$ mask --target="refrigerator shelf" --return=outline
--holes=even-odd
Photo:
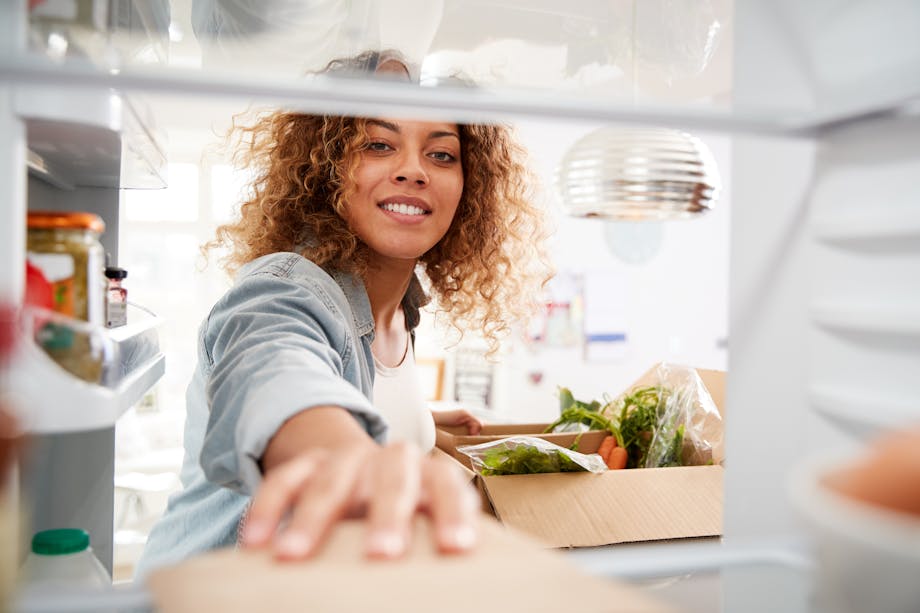
[[[570,92],[504,87],[489,89],[450,87],[407,87],[402,84],[353,78],[320,77],[313,80],[282,78],[264,74],[243,74],[229,69],[204,72],[188,67],[128,66],[116,71],[105,71],[86,62],[49,62],[32,54],[19,54],[17,58],[0,58],[0,74],[18,87],[52,87],[61,90],[94,88],[98,91],[182,96],[183,103],[191,105],[223,100],[254,102],[259,106],[284,106],[305,112],[359,115],[412,115],[420,118],[449,116],[460,122],[518,119],[571,120],[649,125],[724,133],[799,137],[812,135],[829,126],[839,126],[872,114],[895,112],[908,106],[918,93],[908,85],[876,92],[874,96],[854,96],[854,102],[823,107],[780,108],[752,105],[735,107],[691,105],[672,102],[647,103],[638,107],[631,99],[613,100],[591,96],[573,97]]]
[[[869,243],[886,243],[890,241],[904,241],[908,239],[920,239],[920,212],[913,209],[895,210],[886,210],[884,215],[845,216],[818,218],[813,223],[814,235],[823,242],[846,244]]]
[[[165,188],[166,157],[162,134],[156,128],[151,114],[143,112],[144,106],[141,102],[109,89],[76,88],[64,95],[52,84],[16,88],[13,106],[16,114],[25,121],[29,154],[28,165],[32,175],[62,189],[78,187]]]
[[[907,398],[902,399],[882,396],[868,396],[863,389],[847,389],[841,385],[816,384],[809,387],[808,394],[810,404],[815,411],[845,432],[867,441],[887,430],[908,426],[920,419],[920,411],[915,403]]]
[[[920,305],[893,306],[889,305],[830,304],[814,303],[810,308],[812,320],[820,326],[833,330],[903,336],[920,337]]]
[[[121,328],[105,329],[79,322],[73,324],[94,335],[94,340],[103,346],[105,359],[100,383],[92,383],[72,374],[56,362],[36,343],[29,340],[22,342],[11,367],[10,387],[21,426],[25,432],[35,434],[65,433],[112,427],[121,415],[140,400],[165,373],[165,357],[160,350],[156,328],[163,319],[138,306],[130,304],[129,316],[134,322]],[[34,316],[35,310],[24,314],[26,319]]]

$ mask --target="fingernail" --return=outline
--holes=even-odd
[[[245,523],[243,535],[243,540],[245,544],[259,544],[267,540],[270,535],[270,526],[265,522],[249,520]]]
[[[283,534],[279,540],[276,547],[277,552],[286,556],[296,557],[305,555],[310,551],[311,541],[303,532],[289,532]]]
[[[394,531],[379,531],[372,534],[369,538],[367,550],[372,555],[383,557],[396,557],[402,554],[405,549],[405,540],[403,536]]]
[[[450,548],[460,550],[466,550],[472,548],[476,542],[476,532],[471,526],[455,526],[445,529],[442,533],[442,543]]]

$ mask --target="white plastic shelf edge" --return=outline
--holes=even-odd
[[[91,430],[110,427],[160,379],[165,371],[165,357],[160,353],[137,367],[114,388],[107,388],[82,381],[64,371],[42,353],[36,345],[28,344],[21,352],[21,358],[11,374],[12,402],[17,412],[21,426],[26,433],[45,434]]]
[[[878,241],[917,238],[920,245],[920,210],[901,210],[899,211],[888,211],[883,215],[876,214],[857,217],[841,217],[837,218],[829,217],[816,219],[813,223],[814,234],[820,240],[832,242],[858,242],[873,240]]]
[[[915,399],[868,396],[863,389],[847,389],[845,385],[824,383],[811,385],[808,391],[809,401],[815,411],[831,421],[844,431],[854,435],[863,440],[869,440],[886,430],[903,427],[920,420],[920,408]]]
[[[816,303],[810,307],[812,320],[820,326],[844,331],[876,333],[890,335],[920,336],[920,305],[910,305],[894,306],[890,305],[826,304]]]

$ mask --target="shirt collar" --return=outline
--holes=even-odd
[[[356,329],[359,335],[363,336],[374,332],[374,322],[370,304],[366,289],[362,280],[353,274],[337,271],[328,272],[340,287],[352,309]],[[401,302],[405,314],[407,329],[412,333],[420,321],[420,308],[427,302],[425,293],[417,276],[413,273],[408,289]]]

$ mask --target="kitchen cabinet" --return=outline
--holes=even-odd
[[[307,111],[485,120],[585,121],[670,126],[732,136],[732,199],[730,285],[725,544],[779,540],[802,534],[786,494],[786,482],[804,454],[856,451],[879,430],[920,420],[920,400],[914,380],[920,369],[920,182],[920,4],[906,0],[846,2],[700,2],[691,18],[715,10],[704,22],[725,28],[731,88],[708,100],[698,95],[689,105],[678,95],[699,85],[693,78],[643,78],[641,67],[691,56],[669,47],[667,3],[593,2],[568,10],[544,3],[452,1],[428,3],[402,42],[419,54],[440,44],[437,61],[445,64],[461,50],[499,64],[489,36],[523,40],[521,47],[507,46],[497,78],[481,87],[413,87],[354,79],[300,79],[286,62],[271,63],[273,48],[262,38],[246,49],[274,70],[228,69],[215,63],[200,70],[182,66],[121,64],[115,69],[104,61],[56,61],[24,50],[28,19],[24,6],[3,8],[4,47],[0,63],[0,168],[4,174],[0,299],[17,302],[22,296],[27,166],[34,178],[63,190],[87,180],[105,185],[112,203],[106,219],[117,219],[117,191],[128,167],[140,168],[140,183],[155,182],[162,151],[134,100],[149,96],[187,105],[189,114],[203,116],[226,101],[287,105]],[[322,52],[395,42],[390,25],[411,3],[375,4],[330,2],[303,36]],[[93,390],[85,401],[110,426],[124,407],[162,371],[158,361],[113,400],[106,390]],[[611,80],[579,89],[577,79],[540,81],[539,76],[554,67],[548,48],[567,45],[570,75],[608,69]],[[65,146],[57,157],[50,150],[61,142],[98,144],[83,171],[75,169]],[[751,610],[745,589],[723,591],[724,611]],[[106,141],[120,142],[133,131],[140,136],[124,155],[105,155]],[[462,35],[483,37],[464,47]],[[55,399],[69,398],[66,386],[55,392]],[[65,110],[49,107],[66,96]],[[336,30],[321,30],[320,23],[337,23]],[[635,24],[661,23],[645,32]],[[108,113],[117,99],[122,113]]]

